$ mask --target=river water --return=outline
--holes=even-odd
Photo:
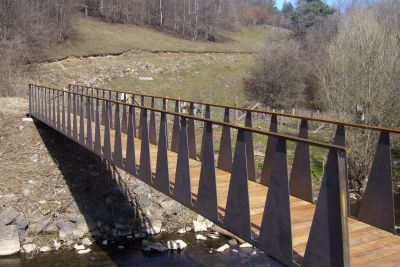
[[[246,249],[236,248],[239,252],[232,252],[232,249],[227,250],[222,253],[218,253],[213,250],[226,243],[229,240],[223,237],[217,240],[213,240],[201,241],[195,240],[193,232],[183,235],[167,235],[158,237],[151,241],[166,243],[167,240],[177,239],[181,239],[188,243],[188,247],[179,252],[175,251],[170,251],[162,253],[147,253],[142,250],[140,244],[140,240],[126,241],[122,243],[111,243],[105,248],[95,244],[91,246],[92,252],[87,254],[79,255],[73,250],[62,250],[34,255],[35,256],[18,255],[4,258],[0,258],[0,266],[27,266],[31,267],[35,266],[55,266],[59,267],[74,266],[160,266],[164,267],[175,266],[216,266],[220,267],[227,266],[252,266],[256,267],[267,266],[284,266],[258,250],[247,248]],[[123,245],[125,249],[118,249],[118,245]]]

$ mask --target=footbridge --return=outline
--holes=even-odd
[[[31,84],[29,88],[29,110],[31,116],[153,187],[260,249],[272,257],[289,266],[400,266],[400,237],[395,232],[395,217],[392,179],[391,136],[400,134],[400,130],[355,124],[314,117],[307,117],[260,110],[255,110],[141,94],[116,91],[70,84],[67,89],[57,89]],[[357,218],[349,215],[349,189],[347,171],[347,154],[351,152],[351,147],[346,147],[345,133],[349,128],[373,132],[379,136],[372,166]],[[325,153],[322,180],[319,187],[313,183],[312,167],[314,163],[311,151]],[[318,124],[325,124],[334,130],[330,141],[313,139],[310,129]],[[295,121],[300,129],[297,134],[290,134],[277,129],[285,118]]]

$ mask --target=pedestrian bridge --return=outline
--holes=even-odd
[[[161,97],[73,85],[63,90],[34,85],[29,85],[30,115],[40,121],[184,205],[257,247],[286,265],[301,266],[400,266],[400,236],[396,235],[392,179],[390,136],[400,134],[400,130],[359,125],[313,117],[306,117],[259,110],[254,110]],[[379,133],[379,139],[367,186],[357,218],[349,217],[348,181],[347,177],[346,156],[352,149],[345,146],[345,132],[349,127]],[[320,188],[314,188],[311,171],[312,162],[310,152],[313,148],[326,153],[322,179]],[[310,126],[317,123],[326,124],[335,129],[331,142],[316,141],[308,137]],[[284,118],[298,121],[299,131],[297,135],[281,133],[278,128]],[[261,156],[256,151],[261,147],[264,152]],[[313,191],[318,198],[314,204]]]

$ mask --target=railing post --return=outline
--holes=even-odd
[[[218,158],[218,162],[217,164],[218,168],[225,171],[230,172],[232,168],[232,151],[231,132],[230,127],[226,126],[222,126],[222,131],[220,144],[220,148]],[[225,108],[224,113],[224,122],[226,123],[230,123],[230,112],[229,108]]]
[[[172,131],[171,150],[172,151],[177,153],[179,149],[179,144],[180,136],[179,138],[180,132],[180,126],[181,128],[180,121],[180,116],[176,115],[174,115],[173,127]],[[177,99],[175,102],[175,112],[178,113],[180,112],[180,103]]]
[[[371,169],[367,184],[366,189],[363,195],[362,202],[360,207],[359,216],[360,220],[379,228],[394,233],[395,231],[395,221],[394,200],[392,178],[390,133],[382,131],[380,134],[374,159]]]
[[[275,151],[276,144],[277,140],[277,138],[273,136],[268,136],[268,139],[265,154],[263,166],[260,183],[264,185],[268,186],[272,170],[272,163]],[[271,132],[275,132],[275,134],[278,130],[277,115],[273,114],[271,117],[270,127],[269,131]]]
[[[141,145],[140,162],[140,166],[139,177],[140,179],[148,184],[151,184],[152,176],[151,170],[150,153],[149,143],[148,124],[148,112],[146,108],[142,106],[141,119],[140,117],[141,125],[141,130],[140,128],[141,136]]]
[[[29,94],[29,114],[31,117],[33,112],[31,111],[33,110],[32,103],[32,86],[33,85],[29,84],[29,90],[28,88]]]
[[[256,181],[255,166],[254,152],[253,137],[253,133],[249,131],[245,131],[245,138],[246,148],[247,160],[248,176],[249,180]],[[252,115],[251,111],[247,111],[246,113],[245,126],[251,128],[252,128]]]
[[[157,156],[156,172],[155,179],[154,183],[156,188],[165,194],[169,195],[171,194],[170,189],[169,169],[168,166],[168,154],[167,149],[168,151],[167,118],[167,114],[162,112],[161,114],[160,121],[159,136]],[[165,103],[165,99],[163,99],[164,111],[166,107]]]
[[[214,158],[213,139],[213,135],[212,122],[204,122],[203,143],[203,148],[201,158],[202,160],[199,185],[197,200],[195,205],[197,212],[205,216],[216,223],[218,219],[217,190],[216,189],[216,179]]]
[[[157,144],[156,127],[155,111],[153,110],[150,111],[149,129],[149,140],[151,144],[155,145]],[[155,106],[155,100],[153,96],[151,99],[151,108],[154,108]]]
[[[237,139],[234,158],[233,160],[232,171],[229,187],[228,196],[225,214],[223,222],[225,228],[232,233],[247,239],[251,239],[250,211],[248,185],[248,177],[246,153],[245,134],[244,129],[238,129]]]
[[[350,266],[349,251],[348,222],[347,195],[347,177],[345,165],[345,153],[330,149],[328,155],[316,208],[304,257],[304,266]]]
[[[129,112],[128,117],[127,142],[126,157],[125,167],[127,171],[131,174],[135,176],[137,176],[136,160],[135,151],[135,107],[133,106],[129,106],[128,111]]]
[[[291,225],[290,201],[289,184],[287,164],[287,155],[286,140],[282,138],[278,138],[276,145],[276,150],[274,154],[272,169],[267,197],[265,203],[264,210],[259,239],[259,246],[267,253],[277,259],[290,266],[293,262],[292,232]]]
[[[293,163],[290,178],[290,191],[292,195],[308,202],[313,203],[312,180],[311,173],[309,145],[302,143],[297,143],[295,151]],[[300,124],[299,137],[304,139],[308,139],[308,122],[306,119],[302,119]]]
[[[187,122],[186,118],[182,116],[180,119],[181,123],[178,155],[176,169],[175,185],[174,188],[173,195],[175,199],[189,207],[193,206],[192,205],[192,198],[190,177],[189,160],[188,142],[187,129]]]
[[[188,140],[189,156],[190,158],[195,160],[197,159],[196,148],[195,126],[193,119],[188,119],[187,122]],[[194,103],[192,102],[190,102],[189,113],[190,115],[194,116]]]

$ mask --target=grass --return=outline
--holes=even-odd
[[[224,35],[228,41],[222,42],[194,41],[188,40],[165,33],[153,29],[130,24],[112,24],[92,18],[75,17],[73,24],[76,34],[66,43],[61,45],[49,52],[48,57],[50,59],[64,58],[70,56],[80,56],[109,53],[117,53],[126,51],[133,48],[154,51],[170,51],[179,52],[183,51],[194,52],[254,52],[268,37],[272,37],[274,33],[284,31],[271,27],[264,28],[260,27],[247,27],[235,32],[228,32]]]

